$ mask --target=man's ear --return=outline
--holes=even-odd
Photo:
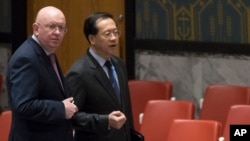
[[[88,38],[91,45],[94,45],[95,43],[95,36],[93,35],[89,35]]]
[[[34,35],[38,36],[39,34],[38,29],[39,31],[39,27],[38,23],[33,23],[32,28],[33,26],[33,31]]]

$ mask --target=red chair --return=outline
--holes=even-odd
[[[144,136],[145,141],[166,141],[170,130],[170,126],[172,123],[174,119],[194,119],[195,108],[194,104],[190,101],[180,101],[160,100],[149,100],[145,108],[144,114],[141,126],[140,131]]]
[[[143,113],[146,103],[150,100],[165,99],[170,99],[172,96],[172,91],[173,87],[171,82],[154,81],[146,80],[130,80],[128,83],[130,92],[131,104],[135,130],[139,131],[140,127],[140,119],[139,117],[140,113]]]
[[[250,98],[249,91],[249,87],[245,86],[229,85],[211,85],[207,87],[204,98],[202,106],[200,115],[200,119],[210,120],[214,120],[218,121],[222,124],[222,128],[224,128],[225,121],[230,108],[232,105],[243,104],[249,104],[249,96]]]
[[[235,106],[231,106],[231,107],[227,116],[227,117],[223,131],[223,132],[222,136],[224,137],[224,141],[230,141],[229,136],[230,138],[230,131],[229,133],[230,126],[231,124],[235,124],[239,125],[241,124],[246,125],[250,125],[250,105],[233,105]]]
[[[171,126],[170,129],[168,139],[167,141],[218,141],[219,137],[220,137],[222,128],[221,123],[217,122],[219,121],[209,120],[195,120],[177,119],[173,121]]]
[[[0,141],[8,141],[8,138],[10,130],[11,124],[12,112],[9,110],[5,111],[3,111],[0,116]]]

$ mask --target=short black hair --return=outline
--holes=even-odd
[[[83,27],[83,31],[85,36],[88,41],[89,42],[90,42],[88,38],[89,35],[96,35],[98,32],[98,28],[96,26],[96,21],[100,19],[105,19],[109,18],[113,19],[113,17],[110,13],[104,12],[94,12],[85,19]]]

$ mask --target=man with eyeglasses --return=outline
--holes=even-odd
[[[74,63],[66,74],[66,80],[71,89],[76,104],[79,109],[78,113],[75,114],[72,119],[73,125],[75,129],[75,141],[130,141],[130,131],[133,127],[130,97],[128,86],[127,74],[125,66],[121,59],[114,55],[119,45],[119,39],[120,33],[116,23],[111,14],[103,12],[95,12],[85,19],[83,30],[86,38],[90,45],[90,46],[86,54]]]
[[[41,9],[38,13],[34,24],[33,25],[33,35],[26,40],[15,52],[12,56],[8,64],[7,77],[7,85],[12,113],[12,123],[8,141],[73,141],[73,133],[70,119],[78,110],[75,104],[73,104],[73,97],[70,97],[68,92],[60,66],[55,56],[55,52],[62,42],[66,29],[66,22],[65,17],[62,11],[55,7],[48,6]]]

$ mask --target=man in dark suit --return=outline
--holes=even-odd
[[[130,141],[130,129],[133,128],[133,123],[132,119],[130,98],[128,86],[127,74],[125,66],[121,59],[113,55],[118,48],[120,31],[119,33],[118,27],[112,16],[108,13],[101,12],[97,12],[90,15],[84,22],[84,33],[87,39],[90,44],[90,48],[87,50],[87,54],[74,63],[66,75],[66,77],[68,84],[71,88],[75,103],[79,109],[79,111],[72,119],[75,130],[75,137],[76,141]],[[106,61],[110,61],[108,66],[106,66]],[[109,74],[109,68],[110,67],[112,72]]]
[[[65,17],[61,10],[51,6],[42,8],[38,13],[35,22],[33,25],[33,35],[26,40],[15,52],[12,56],[8,64],[7,79],[7,85],[12,113],[12,123],[9,137],[9,141],[73,141],[73,133],[70,120],[76,111],[77,113],[77,107],[73,103],[73,98],[68,95],[66,86],[64,85],[65,81],[58,62],[54,54],[56,50],[62,42],[66,29],[66,22]],[[50,56],[53,56],[53,64],[51,63]]]

